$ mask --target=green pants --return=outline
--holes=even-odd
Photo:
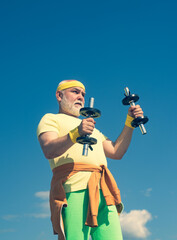
[[[66,193],[68,205],[67,207],[63,209],[62,215],[63,217],[66,240],[89,240],[89,237],[91,234],[92,240],[122,240],[122,234],[118,214],[115,206],[107,206],[103,195],[100,189],[100,200],[97,221],[98,219],[98,227],[92,228],[85,225],[87,215],[88,201],[88,190],[81,190],[76,192]]]

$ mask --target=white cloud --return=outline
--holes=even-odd
[[[146,210],[133,210],[128,213],[124,212],[120,215],[120,219],[123,235],[126,237],[133,238],[145,238],[150,235],[150,233],[146,226],[145,226],[147,222],[151,220],[152,218],[151,214]]]
[[[50,213],[35,213],[27,215],[35,218],[49,218],[50,217]]]
[[[144,191],[144,195],[147,197],[150,197],[151,196],[152,188],[149,188]]]
[[[18,219],[21,217],[18,215],[7,214],[7,215],[2,216],[3,219],[9,221],[13,220]]]
[[[50,207],[49,206],[49,191],[45,191],[47,192],[36,192],[35,195],[37,197],[41,199],[39,200],[43,201],[39,203],[39,205],[43,212],[44,211],[49,211]]]
[[[43,200],[48,200],[49,198],[49,191],[39,191],[41,192],[37,192],[36,191],[35,196]]]
[[[42,201],[37,205],[40,207],[41,211],[40,213],[34,213],[29,215],[36,218],[46,218],[50,217],[50,213],[49,198],[49,191],[39,191],[41,192],[36,192],[35,195],[35,197],[39,198]]]
[[[45,202],[40,203],[40,207],[44,210],[47,210],[47,212],[50,208],[49,201],[45,201]]]
[[[39,203],[38,201],[37,206],[38,210],[37,213],[30,213],[24,214],[20,216],[21,215],[15,215],[9,214],[2,216],[1,216],[3,220],[10,221],[19,220],[21,218],[26,217],[43,218],[49,218],[50,216],[49,196],[49,191],[42,191],[34,193],[35,197],[39,198]],[[4,230],[0,230],[0,232],[5,231],[6,231],[6,229]]]

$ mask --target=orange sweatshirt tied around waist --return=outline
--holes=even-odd
[[[120,192],[114,179],[111,173],[105,165],[98,166],[90,164],[80,163],[69,163],[57,167],[53,169],[53,175],[51,183],[50,196],[50,200],[51,220],[53,226],[54,234],[58,234],[60,240],[66,240],[65,236],[63,223],[62,216],[62,208],[67,207],[67,203],[66,196],[63,185],[66,180],[76,173],[80,171],[87,171],[92,172],[91,176],[88,183],[89,201],[87,217],[85,224],[91,227],[95,227],[98,226],[97,220],[99,201],[99,180],[100,182],[100,186],[107,205],[116,205],[118,213],[120,214],[122,210],[122,206]],[[100,172],[101,174],[101,180],[100,177]]]

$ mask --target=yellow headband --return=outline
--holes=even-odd
[[[85,90],[85,86],[80,82],[76,80],[65,80],[61,82],[60,82],[57,88],[57,91],[60,91],[68,88],[75,87],[79,87],[83,88],[84,92]]]

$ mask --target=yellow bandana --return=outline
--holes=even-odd
[[[68,88],[75,87],[81,87],[85,92],[85,86],[80,82],[76,80],[65,80],[61,82],[60,82],[57,88],[57,91],[60,91]]]

